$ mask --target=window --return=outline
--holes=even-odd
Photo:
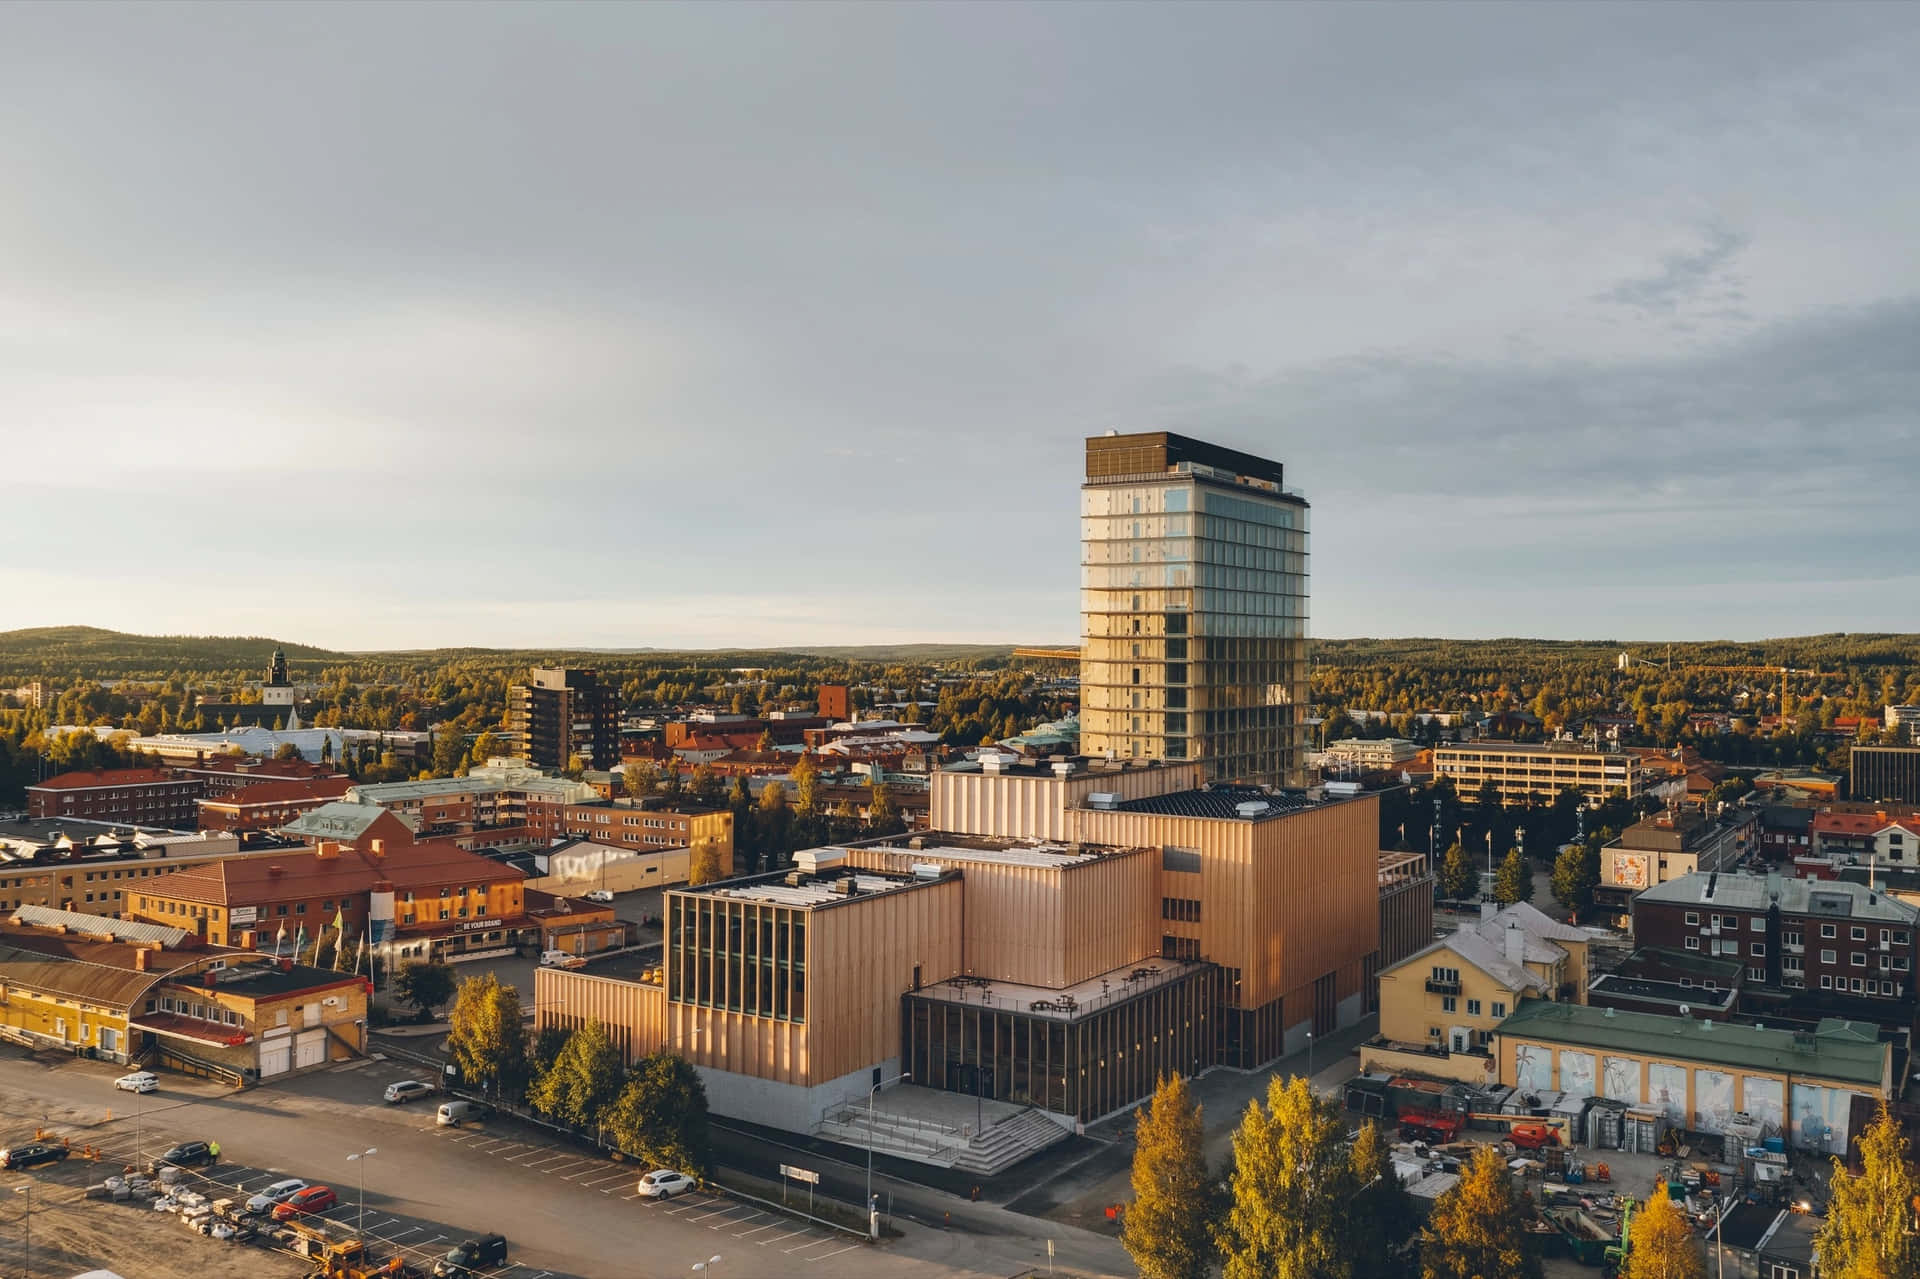
[[[1852,940],[1857,941],[1863,941],[1867,940],[1867,931],[1865,927],[1861,926],[1853,926],[1850,930]]]
[[[1507,1014],[1507,1007],[1505,1003],[1501,1001],[1493,1001],[1490,1006],[1490,1013],[1493,1018],[1500,1019],[1504,1019]]]
[[[1856,977],[1851,979],[1851,991],[1854,993],[1860,993],[1863,989],[1863,979]]]
[[[1454,1013],[1457,1008],[1457,999],[1452,996],[1443,996],[1443,1011],[1449,1013]]]
[[[1431,969],[1432,979],[1436,982],[1457,984],[1460,979],[1459,969],[1450,967],[1435,966]]]
[[[1765,929],[1765,918],[1759,915],[1749,916],[1749,921],[1750,931],[1757,932],[1763,932]]]
[[[1832,989],[1833,978],[1829,975],[1822,974],[1821,979],[1821,989],[1826,990]]]
[[[1751,967],[1748,970],[1749,979],[1757,982],[1765,980],[1765,968]]]
[[[1826,948],[1820,949],[1820,961],[1824,964],[1833,964],[1837,962],[1837,953],[1834,949]]]
[[[1697,936],[1687,936],[1684,940],[1685,950],[1696,951],[1700,950],[1699,939]]]
[[[1907,932],[1902,930],[1896,930],[1893,934],[1892,940],[1894,944],[1900,945],[1904,945],[1908,944],[1909,937]]]
[[[1854,952],[1850,954],[1850,962],[1852,967],[1867,967],[1867,958],[1866,954],[1859,952]]]
[[[1820,936],[1824,939],[1833,939],[1837,937],[1836,926],[1832,924],[1822,924],[1820,927]]]
[[[1757,942],[1750,943],[1750,954],[1754,957],[1764,957],[1766,953],[1766,948],[1765,943]]]
[[[1685,913],[1685,924],[1688,926],[1697,926],[1699,922],[1699,913],[1690,911]]]
[[[1467,1011],[1470,1016],[1478,1016],[1482,1015],[1482,1001],[1478,999],[1468,999],[1467,1004]]]

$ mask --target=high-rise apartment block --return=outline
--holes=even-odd
[[[1208,779],[1296,784],[1301,776],[1308,695],[1308,503],[1283,487],[1282,464],[1169,432],[1089,437],[1082,500],[1082,750],[1089,755],[1201,762]]]
[[[508,701],[508,728],[519,735],[514,748],[518,756],[539,767],[563,769],[576,754],[592,768],[609,769],[620,763],[619,720],[620,707],[617,690],[600,682],[594,669],[532,668],[527,683],[510,687]]]

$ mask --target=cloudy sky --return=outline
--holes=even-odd
[[[1279,458],[1314,503],[1314,632],[1323,635],[1734,637],[1920,627],[1920,77],[1920,8],[1904,7],[812,5],[0,6],[0,482],[10,529],[0,550],[0,628],[80,622],[145,632],[260,633],[342,647],[1072,640],[1077,632],[1077,483],[1084,435],[1169,427]]]

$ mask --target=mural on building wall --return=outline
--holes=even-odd
[[[1683,1128],[1687,1126],[1687,1067],[1657,1062],[1649,1064],[1647,1070],[1648,1104],[1663,1110],[1670,1123]]]
[[[1793,1143],[1796,1147],[1824,1154],[1841,1154],[1845,1151],[1852,1093],[1846,1090],[1796,1084],[1792,1096],[1793,1122]]]
[[[1610,1099],[1638,1105],[1641,1099],[1640,1082],[1640,1065],[1636,1059],[1620,1057],[1603,1057],[1602,1062],[1602,1095]]]
[[[1733,1113],[1733,1076],[1726,1073],[1698,1068],[1694,1073],[1695,1107],[1693,1129],[1710,1133],[1723,1133]]]
[[[1549,1089],[1551,1085],[1552,1069],[1552,1050],[1544,1045],[1521,1044],[1515,1047],[1515,1064],[1514,1087],[1519,1093],[1536,1095]]]
[[[1765,1135],[1775,1135],[1782,1132],[1783,1098],[1783,1084],[1779,1079],[1745,1076],[1742,1085],[1742,1107],[1752,1120],[1761,1124]]]
[[[1593,1054],[1562,1050],[1559,1055],[1560,1079],[1560,1089],[1575,1099],[1583,1100],[1595,1094],[1595,1059]]]
[[[1648,886],[1649,858],[1646,854],[1615,853],[1612,858],[1611,883],[1616,886],[1634,889],[1643,889]]]

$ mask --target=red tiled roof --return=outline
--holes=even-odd
[[[28,788],[30,790],[72,790],[116,786],[139,785],[180,780],[162,768],[138,768],[100,771],[77,771],[61,774]]]
[[[1911,833],[1920,834],[1920,820],[1912,817],[1897,817],[1882,813],[1820,812],[1813,817],[1811,825],[1815,833],[1826,834],[1876,835],[1891,828],[1897,827]]]
[[[477,884],[525,878],[521,872],[487,858],[449,845],[413,845],[398,847],[382,859],[346,846],[335,856],[321,859],[311,849],[291,850],[284,854],[222,859],[174,871],[142,887],[146,895],[219,906],[248,905],[268,897],[351,896],[369,892],[376,882],[390,882],[397,888],[419,885],[434,886],[464,881]]]
[[[340,798],[356,783],[349,777],[264,781],[243,786],[218,797],[199,801],[204,805],[233,806],[283,804],[306,800],[324,802]]]

